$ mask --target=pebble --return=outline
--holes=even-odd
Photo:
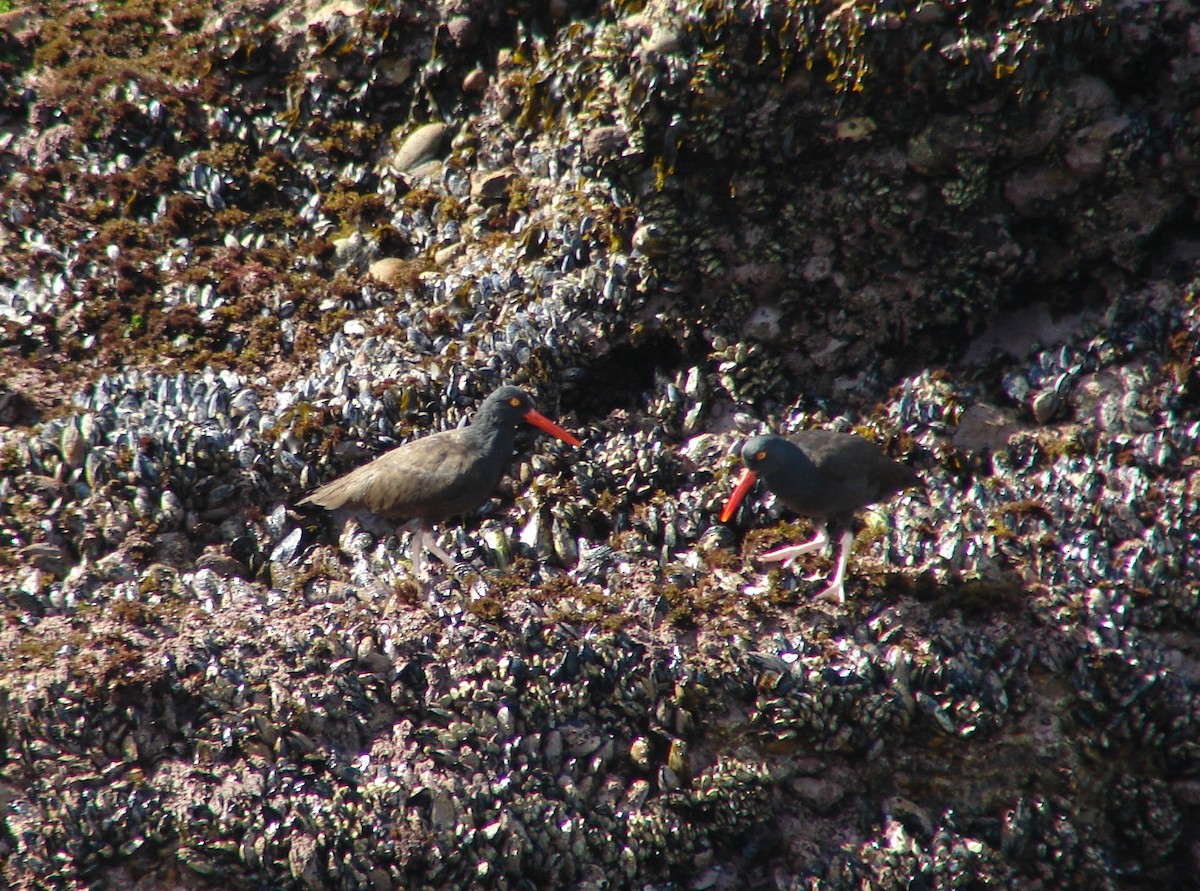
[[[450,132],[450,128],[446,123],[432,122],[419,127],[406,136],[393,156],[392,165],[397,171],[413,173],[422,163],[438,158]]]

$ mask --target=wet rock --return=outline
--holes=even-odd
[[[480,33],[480,26],[476,19],[466,16],[454,16],[447,21],[445,25],[447,37],[452,46],[461,49],[470,48],[477,40]]]
[[[967,407],[960,415],[954,437],[954,445],[963,451],[988,453],[1005,447],[1013,434],[1022,429],[1013,413],[995,406],[981,403]]]
[[[1106,157],[1115,139],[1130,126],[1130,120],[1124,116],[1110,118],[1077,131],[1069,139],[1069,146],[1064,159],[1067,166],[1081,176],[1093,176],[1102,172]]]
[[[463,90],[469,93],[480,93],[486,89],[489,81],[487,73],[483,69],[476,68],[467,73],[464,77],[462,83]]]
[[[791,789],[803,803],[818,814],[826,814],[831,813],[844,798],[847,792],[836,782],[818,777],[797,777],[791,781]]]
[[[592,163],[599,163],[616,157],[623,153],[628,145],[628,137],[623,127],[616,126],[602,126],[589,129],[584,135],[582,146],[584,158]]]
[[[1031,171],[1014,173],[1005,184],[1005,196],[1019,214],[1030,217],[1048,214],[1057,203],[1077,192],[1080,186],[1079,178],[1073,173],[1060,168],[1047,167]]]
[[[473,178],[471,188],[471,199],[481,205],[494,204],[503,198],[507,189],[517,178],[519,174],[515,169],[508,168],[490,172]]]
[[[249,569],[240,561],[228,555],[217,552],[206,552],[197,558],[194,565],[196,570],[206,569],[223,578],[250,578]]]
[[[368,274],[377,281],[390,287],[396,288],[411,286],[413,275],[411,263],[400,258],[392,257],[385,257],[371,263],[368,269]]]
[[[396,170],[403,172],[413,172],[423,163],[440,157],[441,152],[448,139],[451,129],[446,123],[434,122],[420,126],[406,136],[393,156],[391,163]]]

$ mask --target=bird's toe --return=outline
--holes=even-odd
[[[844,584],[831,584],[813,598],[832,603],[845,603],[845,599]]]

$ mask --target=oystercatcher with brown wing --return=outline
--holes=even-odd
[[[782,503],[790,509],[819,523],[821,528],[812,540],[759,555],[758,560],[789,565],[800,555],[817,550],[829,542],[829,526],[836,524],[842,527],[837,568],[829,585],[817,596],[844,602],[844,580],[854,534],[850,528],[854,512],[860,508],[887,498],[904,489],[922,484],[920,479],[909,467],[886,456],[871,442],[856,435],[824,430],[799,431],[787,438],[772,434],[756,436],[744,443],[741,453],[745,468],[719,519],[727,522],[759,476]]]
[[[420,580],[424,551],[429,551],[452,569],[454,562],[432,539],[433,525],[449,517],[470,511],[484,504],[511,463],[518,423],[528,423],[577,448],[581,441],[534,409],[528,395],[516,386],[502,386],[485,399],[467,426],[435,433],[397,447],[307,495],[298,505],[315,505],[331,510],[344,509],[363,510],[389,520],[410,519],[402,529],[413,529],[412,558],[414,576]]]

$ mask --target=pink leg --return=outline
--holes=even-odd
[[[840,541],[840,551],[835,573],[828,587],[819,594],[815,596],[819,599],[845,603],[844,581],[851,548],[854,538],[854,533],[849,529],[845,529],[842,534]]]
[[[801,555],[817,550],[825,546],[829,541],[827,530],[823,525],[815,537],[807,543],[785,547],[759,555],[757,559],[763,562],[781,562],[783,566],[788,567]]]
[[[412,545],[411,543],[413,571],[414,577],[420,582],[424,565],[424,552],[429,552],[440,560],[449,568],[453,568],[455,564],[448,554],[434,542],[432,531],[427,529],[419,521],[415,521],[416,525],[413,530]]]
[[[425,549],[436,557],[446,566],[452,570],[456,564],[454,560],[442,549],[434,542],[433,532],[427,532],[424,544]]]
[[[413,576],[419,586],[421,585],[422,573],[424,561],[424,551],[425,531],[418,521],[416,526],[413,530],[411,542],[410,546],[413,571]]]

